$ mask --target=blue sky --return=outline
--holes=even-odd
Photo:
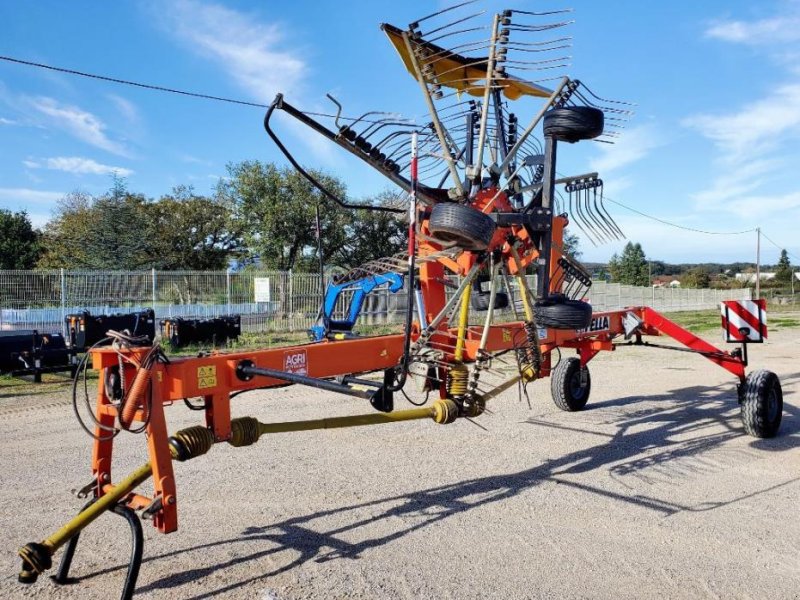
[[[613,147],[590,142],[564,148],[559,157],[561,173],[600,171],[608,196],[638,210],[690,228],[735,232],[758,226],[800,264],[800,197],[795,170],[800,154],[800,0],[647,3],[631,0],[575,0],[572,58],[567,74],[582,80],[601,95],[637,102],[636,114],[622,138]],[[443,6],[444,2],[312,1],[278,2],[189,0],[98,3],[81,0],[70,2],[42,1],[0,3],[0,54],[7,56],[171,87],[268,104],[279,90],[295,105],[308,110],[331,110],[324,93],[333,92],[351,115],[374,109],[419,116],[425,109],[418,91],[378,26],[383,20],[400,26]],[[157,197],[179,184],[193,185],[198,193],[210,193],[228,162],[252,159],[283,162],[262,129],[263,110],[148,91],[0,62],[0,208],[26,209],[39,226],[48,219],[57,199],[76,188],[96,195],[108,189],[112,170],[126,177],[131,190]],[[709,236],[669,227],[610,204],[609,209],[631,240],[640,242],[649,258],[677,262],[755,260],[755,234]],[[284,122],[280,126],[304,163],[335,173],[347,183],[351,197],[364,197],[388,187],[380,176],[354,163],[308,131]],[[550,1],[519,0],[506,6],[491,0],[485,7],[537,10],[567,6]],[[621,244],[595,247],[583,240],[584,260],[606,260]],[[762,241],[763,263],[776,263],[779,250],[767,240]],[[525,122],[539,107],[534,100],[514,107]]]

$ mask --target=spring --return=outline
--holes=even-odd
[[[460,398],[466,395],[468,391],[469,375],[469,368],[461,362],[453,364],[448,373],[447,384],[447,394],[449,398]]]
[[[231,437],[228,441],[233,447],[241,447],[251,445],[258,441],[260,434],[258,420],[252,417],[242,417],[231,420]]]
[[[135,375],[132,383],[119,414],[119,422],[123,429],[130,429],[137,411],[141,406],[147,413],[147,408],[144,401],[147,393],[151,378],[152,373],[150,369],[146,368],[140,368]],[[146,413],[143,420],[147,419]]]
[[[520,374],[524,382],[529,382],[538,378],[541,365],[541,356],[536,326],[533,321],[526,321],[523,326],[524,338],[521,343],[515,343],[515,354],[517,361]]]
[[[205,427],[199,425],[180,430],[168,439],[172,455],[174,459],[182,462],[202,455],[208,452],[215,442],[214,437],[211,431]]]

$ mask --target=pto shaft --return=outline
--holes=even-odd
[[[263,423],[252,417],[243,417],[231,420],[231,438],[227,441],[236,448],[256,443],[261,435],[279,433],[383,424],[429,418],[440,424],[452,423],[458,416],[458,407],[453,401],[440,399],[428,407],[385,413],[375,413],[304,421],[277,423]],[[23,583],[34,583],[39,575],[52,566],[52,555],[63,545],[106,511],[112,508],[137,487],[152,476],[152,465],[148,462],[137,469],[107,492],[51,536],[39,543],[34,542],[27,544],[18,551],[23,563],[18,579]],[[204,426],[195,426],[177,432],[169,441],[172,458],[181,462],[205,454],[215,442],[212,432]]]

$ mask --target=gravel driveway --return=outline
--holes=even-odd
[[[136,599],[243,598],[262,599],[327,598],[800,598],[800,329],[772,331],[768,344],[750,347],[751,369],[768,368],[780,375],[786,403],[780,437],[761,441],[743,434],[732,376],[697,355],[642,348],[625,348],[602,354],[591,363],[593,393],[586,411],[570,414],[559,411],[550,400],[549,379],[529,386],[531,406],[513,388],[498,398],[476,424],[465,421],[442,427],[427,421],[362,428],[264,436],[256,446],[240,449],[220,444],[203,458],[177,465],[180,531],[165,537],[145,524],[145,554]],[[49,535],[77,511],[82,503],[68,492],[90,481],[90,442],[73,419],[66,392],[20,397],[0,388],[0,528],[2,532],[0,598],[116,598],[121,588],[130,543],[123,519],[107,515],[85,531],[72,570],[80,582],[59,588],[46,577],[28,588],[16,582],[18,546]],[[277,421],[369,412],[365,402],[297,387],[246,394],[233,400],[233,413]],[[146,460],[144,436],[120,438],[114,465],[117,479]],[[166,411],[171,430],[200,422],[200,416],[177,404]]]

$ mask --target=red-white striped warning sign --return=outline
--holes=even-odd
[[[721,301],[721,308],[723,335],[726,342],[763,342],[767,337],[767,327],[766,300],[762,299],[755,300]]]

